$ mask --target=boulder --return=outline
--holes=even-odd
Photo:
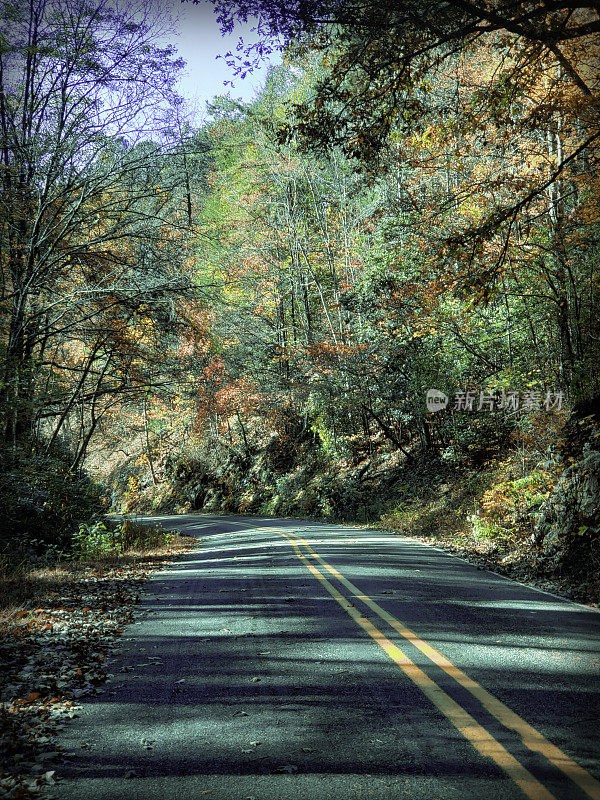
[[[579,535],[594,537],[600,536],[600,452],[588,448],[581,460],[570,466],[563,472],[556,486],[540,507],[540,516],[535,526],[534,539],[546,554],[556,551],[564,540]]]

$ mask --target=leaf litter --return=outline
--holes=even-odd
[[[39,598],[32,599],[31,608],[23,608],[4,621],[0,635],[0,796],[9,800],[52,800],[56,797],[57,781],[60,765],[68,759],[56,741],[57,735],[70,720],[78,716],[80,699],[97,693],[110,675],[105,671],[105,663],[124,628],[133,618],[141,587],[152,571],[168,565],[169,561],[149,559],[130,562],[116,566],[81,565],[71,570],[45,596],[41,606]],[[147,741],[145,746],[152,748],[152,742]]]

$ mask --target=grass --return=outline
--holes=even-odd
[[[198,545],[198,540],[128,521],[124,547],[118,540],[115,547],[93,555],[51,554],[46,560],[32,559],[24,555],[5,553],[0,557],[0,631],[5,630],[24,612],[44,604],[60,591],[65,584],[76,581],[92,570],[104,571],[137,567],[143,563],[146,568],[160,567],[166,557],[192,549]]]

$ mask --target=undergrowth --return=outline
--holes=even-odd
[[[88,557],[95,557],[114,554],[121,555],[131,550],[145,550],[169,545],[173,537],[173,533],[157,527],[137,523],[126,517],[121,521],[116,522],[104,520],[99,520],[89,523],[81,523],[77,532],[73,535],[70,555],[75,558]]]
[[[540,506],[553,486],[553,475],[548,471],[536,467],[526,475],[517,477],[516,456],[510,455],[503,459],[497,459],[476,470],[463,468],[454,474],[446,474],[437,483],[432,475],[431,486],[426,493],[416,492],[413,484],[404,485],[404,498],[390,511],[382,516],[380,524],[384,529],[408,535],[424,536],[442,540],[449,539],[485,543],[498,550],[507,550],[531,539]]]
[[[563,415],[532,414],[516,422],[508,443],[477,466],[464,459],[449,469],[442,458],[435,460],[430,457],[406,470],[402,478],[402,500],[381,519],[382,527],[406,534],[487,544],[488,549],[507,550],[530,540],[541,504],[555,485],[560,469],[544,460],[564,420]]]
[[[0,557],[0,629],[26,607],[40,603],[59,589],[60,585],[92,567],[100,570],[123,567],[143,561],[163,560],[166,555],[187,550],[197,545],[197,540],[157,528],[136,523],[126,518],[122,521],[97,522],[81,526],[73,551],[58,553],[50,548],[43,557],[30,558],[18,557],[5,552]]]

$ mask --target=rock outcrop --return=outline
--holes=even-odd
[[[570,576],[576,581],[581,577],[581,582],[587,586],[586,594],[600,594],[600,395],[575,407],[561,434],[555,454],[559,464],[565,466],[554,488],[540,507],[540,514],[535,527],[534,541],[539,550],[542,565],[547,571]]]
[[[541,506],[539,519],[536,525],[535,540],[548,552],[559,546],[563,539],[575,536],[600,536],[600,451],[590,449],[582,459],[568,467],[562,474],[555,488]]]

